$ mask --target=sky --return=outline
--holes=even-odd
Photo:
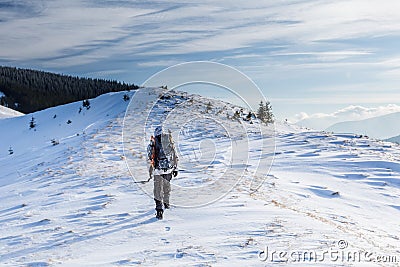
[[[221,0],[184,1],[74,0],[0,0],[0,65],[31,68],[72,75],[110,79],[141,84],[154,74],[173,65],[190,61],[210,61],[232,66],[253,80],[271,102],[275,115],[280,119],[288,118],[292,120],[312,117],[316,114],[334,115],[341,110],[356,106],[355,110],[372,109],[380,110],[400,104],[400,0],[369,1],[359,0],[334,1],[306,0],[233,1]]]

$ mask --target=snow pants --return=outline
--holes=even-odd
[[[153,194],[154,192],[154,198],[156,205],[156,210],[163,210],[163,204],[165,204],[169,205],[169,201],[171,188],[170,185],[170,181],[172,178],[172,174],[165,174],[161,175],[154,175],[154,189]]]

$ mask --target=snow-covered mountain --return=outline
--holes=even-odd
[[[396,112],[382,116],[371,118],[365,120],[357,121],[351,121],[338,123],[326,129],[328,131],[340,133],[354,133],[359,134],[366,135],[373,138],[383,139],[387,139],[396,136],[400,134],[400,123],[399,125],[400,117],[400,112]]]
[[[329,127],[337,123],[347,121],[355,121],[372,117],[378,117],[379,111],[370,112],[372,110],[361,106],[354,106],[352,105],[345,108],[339,110],[335,112],[329,114],[323,113],[318,113],[309,115],[305,113],[298,114],[301,116],[301,120],[296,123],[297,125],[310,128],[316,130],[324,130]]]
[[[331,113],[318,113],[312,114],[302,113],[295,115],[299,121],[296,122],[297,125],[310,128],[316,130],[324,130],[335,124],[343,122],[348,122],[359,121],[378,117],[386,115],[393,113],[400,112],[400,106],[393,104],[387,104],[389,105],[370,108],[361,106],[353,105],[346,107]]]
[[[387,141],[396,143],[400,144],[400,135],[393,137],[386,140]]]
[[[348,265],[349,260],[341,252],[360,253],[360,265],[397,266],[394,261],[400,252],[400,234],[398,224],[400,212],[400,147],[394,144],[362,138],[351,134],[332,134],[307,130],[277,122],[275,135],[267,134],[264,139],[275,140],[276,148],[275,159],[270,172],[257,192],[250,190],[251,171],[257,161],[251,156],[245,167],[244,176],[228,194],[218,201],[196,208],[173,207],[165,213],[165,220],[157,221],[154,217],[153,200],[132,179],[126,165],[125,158],[140,166],[145,160],[136,149],[124,151],[123,143],[142,139],[133,130],[127,140],[121,137],[127,104],[122,92],[106,94],[90,101],[90,109],[82,108],[81,101],[19,117],[0,120],[0,222],[0,265],[23,266],[120,266],[129,265],[164,266],[265,266],[272,261],[276,263],[297,261],[299,266],[307,266],[312,262],[329,265]],[[259,150],[260,138],[251,131],[224,144],[225,136],[215,121],[236,128],[257,126],[257,122],[250,123],[232,119],[234,108],[225,103],[175,92],[155,109],[155,115],[170,112],[172,102],[179,108],[172,121],[183,128],[182,138],[176,140],[180,155],[180,174],[171,182],[182,187],[200,188],[210,182],[207,175],[228,172],[232,178],[239,164],[229,164],[226,147],[247,138],[252,153]],[[218,152],[206,163],[213,139]],[[288,256],[292,253],[313,252],[301,260]],[[338,252],[340,259],[327,256],[321,261],[324,251]],[[215,119],[201,121],[192,115],[202,113]],[[134,107],[131,111],[140,120],[146,116]],[[171,197],[176,197],[183,193],[177,188],[173,189]],[[382,256],[390,257],[391,262],[382,262]],[[197,149],[202,150],[194,157],[189,156]],[[131,98],[142,91],[127,93]],[[29,128],[33,116],[36,126]],[[131,128],[144,126],[139,124],[129,124]],[[14,153],[10,155],[8,150],[11,145]],[[272,152],[260,157],[272,157]]]
[[[19,112],[6,107],[0,105],[0,119],[15,117],[24,115],[24,114]]]

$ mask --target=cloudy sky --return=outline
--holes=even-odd
[[[154,73],[175,64],[189,61],[208,60],[230,65],[250,77],[271,101],[275,112],[279,118],[307,117],[315,113],[333,114],[352,105],[361,106],[365,108],[384,109],[400,102],[400,0],[364,1],[272,0],[226,1],[204,0],[200,1],[92,0],[0,0],[0,65],[34,68],[74,75],[114,79],[141,84]]]

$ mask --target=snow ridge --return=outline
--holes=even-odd
[[[108,93],[91,100],[91,107],[80,112],[81,102],[60,106],[20,117],[0,121],[1,132],[0,155],[0,222],[0,265],[26,266],[119,266],[140,264],[148,266],[257,266],[286,260],[277,258],[260,261],[259,254],[267,245],[270,251],[322,251],[336,248],[339,240],[347,241],[349,251],[368,251],[375,255],[399,255],[400,237],[397,220],[400,210],[400,146],[391,143],[373,140],[351,134],[334,134],[312,131],[282,123],[276,125],[276,152],[274,164],[265,182],[257,192],[248,190],[251,180],[247,176],[224,198],[207,206],[191,209],[173,207],[165,213],[165,220],[158,221],[154,218],[153,201],[133,181],[126,167],[121,136],[125,111],[128,104],[122,97],[126,93],[132,98],[133,92]],[[175,182],[183,183],[205,183],[202,173],[182,172]],[[190,96],[200,110],[204,110],[209,101],[198,96]],[[208,122],[202,133],[212,136],[215,128]],[[319,264],[334,265],[348,265],[346,261],[340,263],[326,260]],[[380,263],[375,260],[369,265],[394,266],[399,263]],[[33,129],[29,129],[29,122],[33,115],[38,125]],[[211,99],[213,107],[221,108],[226,104]],[[221,171],[222,165],[216,161],[209,166]],[[183,142],[182,153],[188,152],[189,143]],[[14,154],[8,154],[9,145],[13,147]],[[53,145],[51,139],[58,139],[59,145]],[[309,266],[307,259],[298,266]],[[176,93],[171,96],[178,99],[182,94]],[[256,141],[251,147],[257,150]],[[222,115],[230,123],[236,123]],[[173,190],[172,195],[180,193]]]

